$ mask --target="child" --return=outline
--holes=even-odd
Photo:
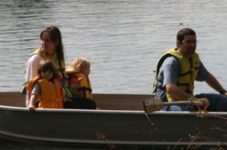
[[[69,85],[73,90],[74,96],[73,100],[77,105],[77,107],[81,108],[90,109],[94,109],[96,108],[96,104],[95,103],[92,99],[93,99],[92,95],[92,91],[90,82],[89,78],[90,70],[90,63],[86,58],[80,57],[74,60],[71,66],[66,69],[66,72],[69,78],[68,79]]]
[[[50,61],[42,61],[39,68],[38,72],[38,76],[32,81],[28,83],[27,87],[29,99],[29,104],[28,106],[30,110],[35,110],[33,109],[37,107],[40,108],[63,108],[63,91],[62,86],[57,76],[57,74],[56,70]]]

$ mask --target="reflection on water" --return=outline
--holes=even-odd
[[[0,91],[19,91],[24,79],[24,64],[30,53],[39,46],[39,32],[48,25],[56,25],[60,27],[63,35],[63,41],[65,46],[66,60],[68,65],[76,56],[84,56],[91,60],[92,64],[91,77],[94,92],[101,93],[151,93],[154,74],[153,73],[156,61],[163,51],[169,48],[175,47],[175,35],[178,30],[183,27],[192,27],[197,31],[198,37],[198,51],[207,68],[227,87],[227,78],[225,69],[227,65],[224,61],[227,55],[225,38],[227,34],[225,30],[227,26],[227,2],[223,0],[218,1],[210,0],[191,0],[186,2],[173,0],[169,1],[147,0],[75,0],[60,1],[54,0],[2,0],[0,3],[0,46],[1,50],[0,61]],[[210,91],[203,84],[199,84],[198,92],[205,91]]]

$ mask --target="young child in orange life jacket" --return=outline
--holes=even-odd
[[[91,84],[89,79],[90,69],[90,63],[87,59],[82,57],[77,57],[73,62],[66,70],[66,74],[68,75],[68,82],[71,89],[72,92],[73,90],[73,102],[70,104],[65,103],[65,108],[71,108],[90,109],[96,109],[96,105],[94,101],[93,100]]]
[[[29,103],[28,107],[30,110],[34,110],[36,107],[41,108],[63,108],[63,103],[64,98],[63,95],[63,91],[61,83],[59,78],[58,77],[56,69],[54,67],[50,61],[44,61],[42,62],[41,62],[37,77],[29,83],[27,87],[29,99]]]

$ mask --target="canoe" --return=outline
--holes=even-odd
[[[223,146],[227,145],[227,112],[211,112],[207,113],[195,112],[174,112],[156,111],[149,114],[146,114],[143,109],[142,101],[146,99],[152,99],[153,95],[131,94],[94,94],[94,99],[96,102],[99,109],[95,110],[69,109],[38,109],[32,112],[24,107],[24,96],[17,92],[0,92],[0,139],[14,141],[38,143],[50,143],[73,144],[107,146],[111,147],[126,146],[134,146],[141,147],[161,145],[166,146],[171,145],[178,146],[178,145],[185,146]]]

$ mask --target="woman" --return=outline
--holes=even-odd
[[[42,60],[49,60],[53,65],[57,71],[58,74],[61,79],[64,79],[65,61],[64,57],[64,53],[62,39],[61,33],[57,26],[49,26],[40,33],[41,44],[39,48],[35,50],[29,58],[26,63],[26,82],[31,81],[36,77],[38,73],[38,69]],[[28,103],[28,97],[26,100],[26,107]]]

